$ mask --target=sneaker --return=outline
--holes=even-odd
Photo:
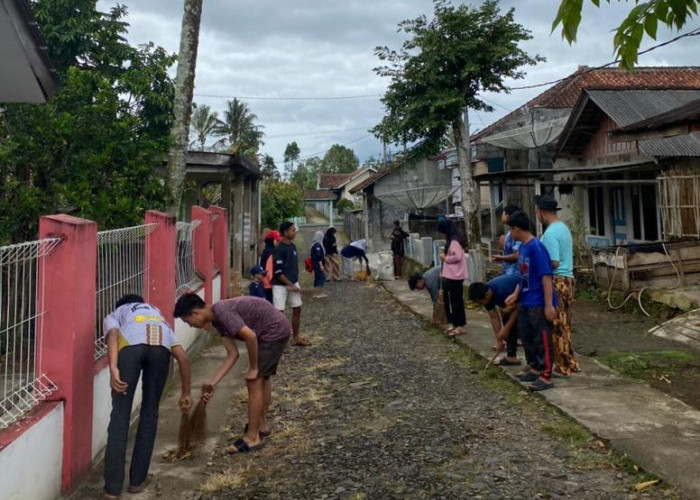
[[[529,386],[530,390],[534,391],[534,392],[546,390],[551,388],[554,386],[553,382],[544,379],[539,377]]]
[[[530,372],[527,373],[522,375],[517,378],[521,382],[533,382],[539,379],[539,374],[538,374]]]

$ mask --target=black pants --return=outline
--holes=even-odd
[[[118,366],[121,380],[128,384],[126,394],[119,394],[112,391],[112,409],[108,431],[108,437],[105,458],[104,479],[106,492],[112,495],[120,495],[123,487],[126,452],[130,419],[133,400],[139,378],[142,374],[142,400],[140,416],[130,468],[129,476],[130,486],[140,486],[147,477],[157,429],[159,403],[168,375],[170,359],[170,351],[165,347],[140,344],[123,348],[119,351]]]
[[[517,357],[517,343],[519,338],[518,325],[517,318],[516,321],[511,328],[507,337],[506,342],[506,355],[509,357]],[[504,326],[513,314],[517,315],[517,311],[513,311],[509,313],[502,313],[501,319]]]
[[[466,319],[463,294],[463,280],[453,280],[443,278],[443,288],[445,295],[445,309],[447,318],[449,323],[456,327],[466,326]]]
[[[534,369],[540,372],[543,378],[548,379],[551,377],[552,364],[552,348],[551,325],[544,316],[544,312],[543,307],[534,307],[528,308],[520,307],[518,310],[518,317],[517,321],[518,329],[525,353],[527,363]]]
[[[273,289],[271,288],[267,288],[269,289],[265,289],[265,297],[268,302],[272,304],[273,302]]]

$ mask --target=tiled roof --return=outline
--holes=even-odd
[[[353,178],[356,175],[354,171],[353,173],[331,174],[320,174],[319,183],[319,189],[337,189],[345,183]]]
[[[331,200],[329,199],[335,200],[337,197],[335,193],[329,189],[322,189],[318,190],[305,190],[303,194],[303,200]]]
[[[477,142],[483,137],[501,130],[512,119],[520,115],[525,108],[531,109],[535,107],[551,108],[555,109],[572,108],[576,105],[582,90],[586,89],[609,90],[622,89],[629,90],[700,89],[700,67],[637,67],[632,73],[616,68],[593,69],[586,67],[580,67],[577,71],[494,123],[472,136],[472,141]]]

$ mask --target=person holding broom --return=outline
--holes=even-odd
[[[191,327],[203,328],[211,323],[221,336],[223,344],[227,352],[227,356],[218,369],[203,386],[202,399],[208,403],[214,392],[214,388],[232,368],[239,358],[239,352],[234,339],[243,341],[246,345],[249,361],[249,365],[245,377],[248,393],[248,422],[245,426],[243,436],[225,450],[230,453],[246,453],[260,449],[263,445],[262,438],[270,435],[270,429],[267,419],[267,413],[271,399],[271,377],[276,374],[278,364],[290,336],[291,328],[286,315],[264,299],[246,296],[223,300],[212,306],[207,304],[197,294],[189,293],[179,298],[175,307],[174,316],[181,319]]]
[[[182,412],[188,412],[192,403],[190,395],[190,368],[186,353],[175,337],[173,331],[165,321],[157,308],[148,304],[138,295],[125,295],[116,302],[115,309],[104,320],[104,333],[107,341],[112,403],[105,456],[104,475],[104,498],[118,498],[122,491],[131,411],[138,380],[142,379],[142,401],[138,426],[129,473],[129,493],[137,493],[145,490],[158,422],[158,410],[160,399],[168,377],[171,355],[177,360],[182,383],[179,405]]]

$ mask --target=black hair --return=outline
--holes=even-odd
[[[173,315],[176,318],[181,318],[190,314],[197,309],[202,309],[207,306],[203,299],[194,293],[187,293],[179,298],[176,303]]]
[[[411,290],[415,290],[418,282],[419,281],[423,279],[423,278],[421,274],[422,273],[416,272],[409,277],[408,281],[408,285]]]
[[[520,211],[516,212],[510,216],[507,224],[511,227],[516,227],[525,231],[531,231],[531,226],[530,221],[527,215],[524,212]]]
[[[337,231],[335,227],[331,226],[326,230],[325,236],[326,235],[334,235]]]
[[[400,226],[400,221],[398,220],[394,220],[393,224],[395,225],[393,226]]]
[[[139,295],[135,294],[126,294],[119,299],[118,299],[115,305],[115,309],[127,304],[136,303],[145,303],[144,299]]]
[[[481,282],[475,282],[470,284],[468,292],[470,300],[474,302],[480,301],[480,300],[484,299],[486,295],[489,290],[488,284]]]
[[[462,242],[462,237],[460,232],[453,220],[448,219],[444,219],[439,222],[437,228],[438,232],[446,235],[446,243],[444,248],[444,252],[447,253],[448,252],[451,241],[456,240],[461,246]]]
[[[285,237],[285,232],[294,225],[294,223],[290,221],[285,221],[280,224],[279,228],[279,232],[282,237]]]
[[[503,207],[503,212],[504,212],[509,216],[513,215],[514,213],[521,212],[522,210],[519,206],[515,205],[507,205],[504,209]]]

